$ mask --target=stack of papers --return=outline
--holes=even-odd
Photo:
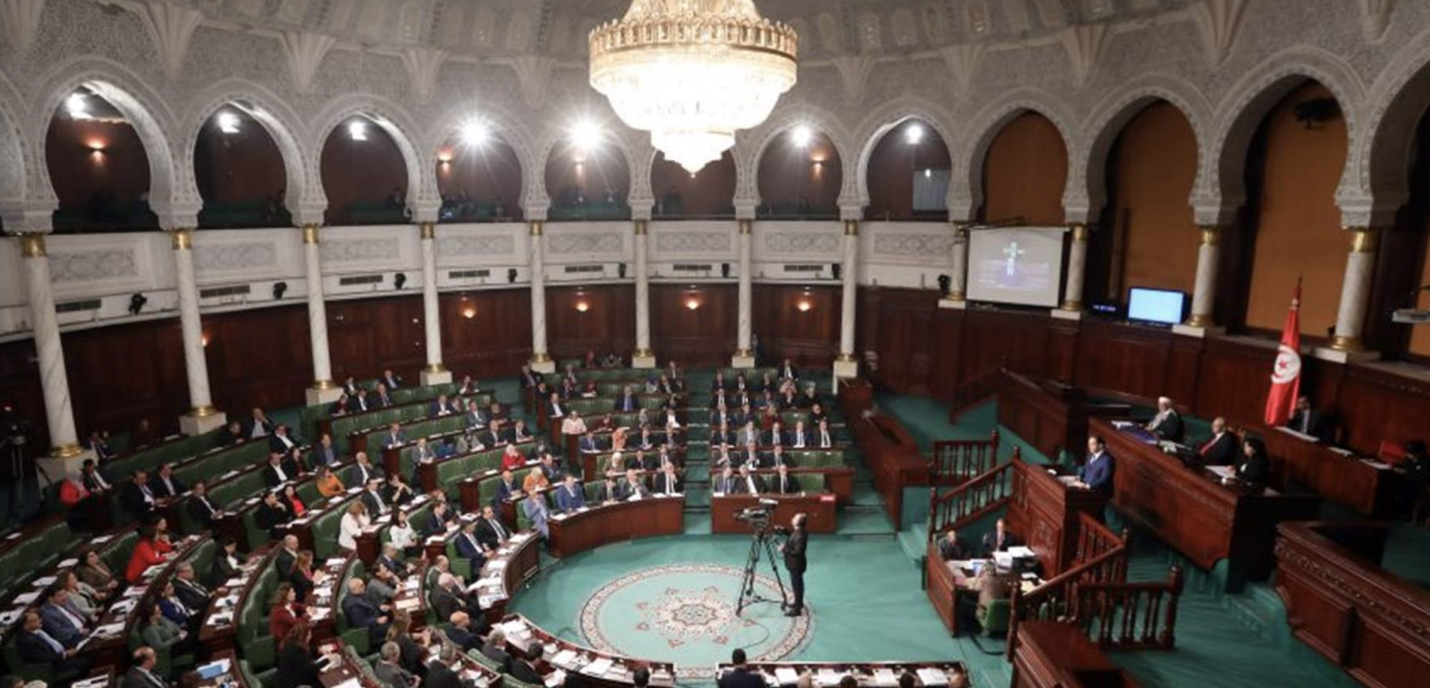
[[[780,685],[792,685],[798,682],[799,673],[793,667],[780,667],[775,669],[775,677]]]
[[[597,677],[603,676],[613,667],[613,660],[604,657],[595,660],[582,669],[582,673]]]
[[[826,668],[819,670],[816,676],[817,682],[823,686],[837,686],[843,675],[831,669]]]
[[[102,675],[89,678],[82,681],[78,681],[71,684],[71,688],[96,688],[108,684],[109,680],[109,675]]]
[[[34,592],[30,592],[18,595],[14,598],[14,602],[19,605],[29,605],[38,599],[39,593],[38,591]]]
[[[41,588],[46,588],[53,584],[57,580],[55,576],[47,576],[35,579],[32,583],[32,587]]]
[[[917,675],[924,686],[943,686],[948,684],[948,678],[942,670],[937,668],[921,668],[917,670]]]
[[[875,670],[873,677],[875,686],[882,688],[886,688],[896,686],[898,682],[898,677],[892,669],[884,668]]]
[[[572,667],[577,657],[576,653],[572,650],[567,649],[559,652],[551,658],[550,663],[560,668],[568,668]]]
[[[78,565],[78,558],[67,558],[58,563],[59,568],[69,568]]]

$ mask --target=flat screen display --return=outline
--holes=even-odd
[[[973,301],[1046,307],[1058,306],[1063,264],[1063,239],[1066,228],[1021,228],[980,229],[970,232],[969,253],[968,298]]]
[[[1184,292],[1133,287],[1130,289],[1127,319],[1135,321],[1170,324],[1182,323],[1186,298]]]

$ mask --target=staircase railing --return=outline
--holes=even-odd
[[[1125,581],[1127,548],[1125,544],[1120,544],[1045,582],[1024,595],[1020,585],[1013,586],[1010,602],[1006,657],[1012,661],[1016,640],[1017,624],[1022,621],[1036,619],[1070,622],[1076,622],[1076,593],[1079,585],[1103,583],[1120,583]]]
[[[1180,568],[1172,567],[1166,582],[1129,583],[1124,582],[1084,583],[1075,585],[1072,616],[1074,623],[1103,648],[1120,650],[1173,649],[1177,610],[1183,583]]]
[[[931,541],[948,528],[960,528],[971,522],[1008,504],[1013,499],[1016,465],[1022,461],[1015,447],[1013,461],[997,465],[977,476],[943,492],[936,487],[930,490],[930,507],[927,539]]]
[[[1128,535],[1126,529],[1119,535],[1096,518],[1084,512],[1078,512],[1078,540],[1071,565],[1075,567],[1100,556],[1104,553],[1118,547],[1126,547]],[[1125,568],[1117,578],[1125,578]]]
[[[999,432],[994,428],[988,440],[957,440],[935,441],[934,446],[933,458],[930,465],[930,480],[932,485],[956,485],[989,471],[998,463],[997,455],[999,443]]]
[[[1000,366],[986,370],[974,375],[955,388],[951,398],[950,423],[956,424],[961,416],[973,407],[995,395],[1000,384],[1004,367]]]

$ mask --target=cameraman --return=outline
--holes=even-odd
[[[807,514],[798,512],[791,520],[791,529],[787,540],[779,548],[783,554],[786,568],[790,574],[792,591],[794,598],[786,612],[786,616],[797,617],[803,613],[804,603],[804,573],[807,567],[807,547],[808,535],[806,529]]]

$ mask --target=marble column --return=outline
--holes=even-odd
[[[1215,317],[1216,290],[1220,260],[1220,243],[1226,227],[1215,224],[1200,225],[1200,241],[1190,315],[1184,326],[1175,328],[1179,333],[1203,335],[1208,333],[1222,331],[1216,326]]]
[[[1063,302],[1059,308],[1053,312],[1053,316],[1067,319],[1077,319],[1081,317],[1083,305],[1084,278],[1089,235],[1088,226],[1082,222],[1069,225],[1072,238],[1070,250]]]
[[[341,388],[333,382],[327,331],[327,321],[323,280],[321,266],[319,224],[305,224],[302,229],[305,257],[311,348],[314,372],[314,385],[305,392],[308,405],[331,403],[341,396]]]
[[[940,307],[959,309],[966,308],[967,256],[970,222],[953,222],[953,243],[951,253],[951,266],[950,281],[948,292],[940,302]]]
[[[738,276],[738,319],[737,349],[732,360],[732,367],[743,369],[753,368],[756,364],[753,348],[752,317],[752,282],[753,276],[752,239],[753,219],[738,219],[738,249],[739,253]]]
[[[647,219],[637,219],[633,221],[635,264],[635,292],[636,340],[635,351],[632,358],[632,367],[639,369],[652,369],[656,367],[656,357],[651,348],[650,339],[648,234],[649,228]]]
[[[854,219],[845,219],[844,224],[843,257],[841,270],[842,280],[841,334],[839,352],[834,364],[834,378],[851,378],[858,376],[858,364],[854,354],[855,338],[855,316],[857,289],[858,243],[859,221]]]
[[[1349,229],[1351,234],[1351,246],[1347,261],[1340,299],[1334,335],[1330,348],[1335,351],[1350,355],[1366,353],[1361,337],[1368,307],[1379,240],[1379,229],[1364,227],[1354,227]]]
[[[180,228],[169,231],[174,254],[176,282],[184,356],[191,410],[179,418],[181,433],[190,436],[196,436],[224,426],[226,422],[225,415],[213,407],[203,339],[198,289],[196,281],[192,245],[194,229]]]
[[[541,373],[555,373],[556,366],[547,348],[545,290],[544,241],[544,225],[542,221],[533,220],[528,223],[530,235],[530,267],[532,338],[533,355],[529,363],[533,371]]]
[[[427,365],[420,374],[421,384],[425,386],[450,383],[453,378],[452,373],[442,365],[442,336],[437,278],[437,269],[435,251],[435,222],[422,222],[420,225],[423,266],[423,289],[424,323]]]
[[[31,312],[33,337],[40,371],[44,403],[51,448],[47,456],[37,456],[38,463],[46,470],[40,479],[42,484],[61,481],[67,474],[78,472],[84,459],[92,458],[93,454],[79,446],[72,406],[50,275],[45,233],[26,233],[19,235]]]

